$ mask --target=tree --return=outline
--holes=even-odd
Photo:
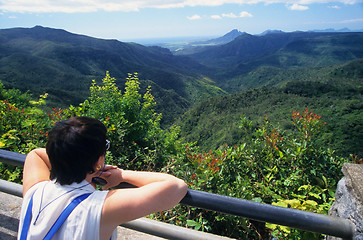
[[[175,152],[178,144],[177,140],[179,133],[179,128],[174,126],[167,130],[163,130],[160,126],[161,114],[155,113],[155,107],[156,103],[149,87],[143,95],[139,94],[140,86],[137,73],[129,74],[125,85],[125,89],[123,93],[116,85],[116,79],[110,76],[108,72],[102,82],[102,87],[93,81],[90,91],[90,97],[78,107],[71,106],[69,109],[70,116],[79,115],[84,115],[96,118],[103,122],[106,126],[108,131],[108,136],[111,141],[111,152],[108,156],[109,163],[116,164],[124,168],[131,168],[141,170],[159,170],[165,163],[169,154]]]

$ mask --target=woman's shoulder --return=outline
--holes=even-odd
[[[51,181],[42,181],[40,182],[39,182],[35,184],[30,188],[28,190],[24,196],[23,199],[27,199],[31,197],[37,189],[42,188],[40,187],[44,186],[50,182]]]
[[[102,191],[96,190],[90,194],[87,199],[88,199],[96,204],[102,203],[103,204],[106,198],[109,191]]]

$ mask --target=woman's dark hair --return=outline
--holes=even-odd
[[[56,123],[55,125],[48,135],[48,141],[46,146],[46,150],[51,164],[50,179],[56,179],[56,181],[62,185],[72,184],[74,182],[79,183],[86,178],[87,173],[94,171],[94,167],[100,156],[104,155],[106,151],[106,134],[107,130],[103,123],[96,119],[88,117],[76,117],[74,118]]]

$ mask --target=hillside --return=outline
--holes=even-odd
[[[281,79],[283,75],[286,82],[279,87],[266,87],[245,91],[232,95],[215,97],[204,101],[196,105],[186,112],[177,122],[182,126],[182,133],[186,141],[196,142],[205,151],[215,149],[224,144],[234,145],[241,141],[244,133],[238,128],[241,116],[245,116],[256,123],[262,123],[265,114],[272,121],[280,124],[281,128],[287,130],[291,129],[291,111],[302,111],[307,108],[311,111],[319,114],[327,124],[324,135],[320,137],[323,141],[341,154],[347,156],[351,153],[363,155],[363,114],[361,97],[363,93],[363,60],[357,60],[346,64],[323,68],[296,70],[302,76],[310,71],[309,75],[305,78],[294,81],[287,81],[295,75],[293,71],[285,75],[280,71],[268,71],[271,79]]]
[[[70,33],[64,30],[46,28],[38,26],[29,29],[25,28],[7,29],[0,30],[0,80],[8,87],[13,87],[30,91],[37,95],[48,92],[50,103],[65,106],[83,101],[87,95],[91,79],[101,80],[107,70],[123,84],[127,73],[138,72],[142,82],[151,82],[160,93],[154,93],[159,96],[172,95],[166,97],[168,103],[176,110],[171,113],[165,110],[165,106],[160,100],[158,109],[168,118],[173,119],[172,115],[177,115],[185,111],[190,105],[203,99],[221,94],[230,93],[261,86],[271,86],[289,80],[292,76],[310,74],[310,70],[295,70],[301,67],[321,67],[344,62],[363,57],[363,33],[328,33],[300,32],[286,33],[272,31],[260,36],[256,36],[234,30],[219,38],[212,41],[232,41],[228,43],[211,47],[202,52],[186,56],[175,56],[167,49],[159,47],[147,47],[132,43],[125,43],[115,40],[105,40]],[[269,74],[271,70],[274,74]]]
[[[126,43],[115,40],[106,40],[70,33],[63,30],[46,28],[38,26],[33,28],[0,29],[0,81],[8,88],[16,88],[32,93],[34,97],[49,92],[48,103],[50,107],[66,107],[70,104],[77,104],[87,98],[92,79],[99,83],[107,71],[117,79],[118,86],[122,89],[128,73],[139,72],[142,92],[150,85],[157,104],[156,111],[163,114],[163,127],[169,126],[175,122],[182,127],[182,136],[187,141],[197,141],[203,150],[214,149],[225,143],[232,145],[241,141],[243,134],[238,128],[239,120],[242,114],[260,123],[266,114],[273,121],[280,123],[282,128],[290,130],[289,119],[291,111],[308,109],[321,115],[327,123],[326,131],[321,138],[328,144],[345,156],[350,153],[362,154],[363,122],[361,98],[362,94],[363,64],[363,33],[349,33],[299,32],[287,33],[272,31],[257,37],[244,33],[228,43],[206,48],[201,52],[183,56],[174,56],[169,49],[158,47],[148,47],[133,43]]]
[[[278,85],[290,80],[297,79],[306,79],[313,78],[316,71],[324,71],[324,67],[340,64],[353,60],[363,58],[363,33],[276,33],[260,37],[254,36],[241,36],[234,41],[226,45],[224,45],[220,55],[214,57],[210,56],[206,59],[216,59],[213,61],[221,63],[219,66],[229,65],[230,66],[221,68],[216,73],[212,75],[220,87],[229,92],[232,93],[257,87]],[[218,52],[215,51],[208,54],[215,54]]]
[[[281,64],[281,66],[292,64],[297,64],[296,60],[290,63],[291,58],[285,58],[290,54],[301,54],[308,55],[315,58],[319,55],[323,55],[327,49],[334,51],[329,53],[331,57],[337,57],[341,60],[352,60],[352,57],[357,58],[362,57],[362,45],[363,33],[328,33],[306,32],[293,32],[291,33],[273,33],[260,36],[245,34],[238,37],[231,42],[220,46],[211,47],[202,52],[189,55],[192,58],[205,65],[220,68],[234,66],[238,66],[238,64],[245,64],[251,62],[257,63],[260,62],[271,62],[275,64]],[[350,51],[345,55],[342,53],[346,50]],[[282,53],[282,59],[274,59],[278,56],[279,58]],[[329,64],[329,62],[322,62],[319,64]],[[310,61],[302,61],[303,65]]]
[[[122,80],[118,83],[121,87],[128,73],[138,72],[142,83],[154,85],[154,94],[162,96],[166,99],[167,107],[173,106],[173,111],[165,110],[163,101],[159,101],[158,109],[165,115],[165,119],[172,121],[174,115],[184,112],[189,105],[203,98],[224,93],[213,82],[198,72],[204,67],[189,58],[173,56],[169,50],[158,47],[148,47],[131,43],[125,43],[115,40],[104,40],[81,35],[73,34],[63,30],[47,28],[37,26],[33,28],[0,29],[0,80],[7,87],[20,89],[24,91],[28,90],[36,96],[45,92],[50,94],[49,100],[51,105],[64,106],[81,102],[87,97],[92,79],[101,80],[108,70],[113,77]]]

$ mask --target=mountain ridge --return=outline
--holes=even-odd
[[[134,43],[125,43],[112,39],[106,40],[70,33],[64,30],[46,28],[38,26],[30,29],[12,29],[0,30],[0,81],[8,88],[17,88],[38,95],[49,92],[48,103],[53,107],[64,107],[84,101],[88,96],[92,79],[99,83],[107,71],[116,79],[117,87],[123,88],[128,73],[138,72],[141,85],[141,92],[151,85],[157,104],[156,111],[163,113],[164,127],[171,126],[179,116],[182,120],[175,122],[181,125],[182,135],[188,141],[198,141],[202,148],[217,148],[223,143],[233,144],[243,137],[238,130],[239,119],[242,113],[257,120],[265,114],[270,114],[278,119],[294,110],[312,109],[334,123],[328,126],[331,132],[322,136],[327,142],[331,141],[341,150],[345,148],[359,153],[359,139],[363,139],[361,131],[363,115],[361,102],[363,70],[363,33],[325,33],[301,32],[287,33],[279,32],[258,36],[245,33],[226,44],[208,47],[200,55],[174,56],[170,50],[156,46],[148,47]],[[332,138],[330,134],[338,134],[338,138]]]
[[[288,44],[298,40],[307,39],[312,39],[320,37],[328,37],[333,36],[337,37],[341,36],[354,34],[354,33],[327,33],[303,32],[297,32],[287,33],[281,32],[279,33],[269,34],[261,36],[246,34],[240,36],[228,43],[220,46],[210,47],[201,52],[188,55],[195,60],[210,67],[224,67],[238,64],[258,57],[262,54],[265,55],[278,50]],[[363,33],[356,33],[355,34],[362,35]]]
[[[232,41],[239,36],[245,34],[248,34],[244,32],[240,32],[238,29],[234,29],[220,37],[203,41],[198,41],[189,43],[192,45],[220,45],[228,43]]]
[[[198,72],[204,67],[190,58],[179,56],[174,56],[169,50],[158,47],[147,47],[133,43],[124,43],[117,40],[105,40],[71,33],[61,29],[55,29],[38,26],[31,28],[4,29],[0,30],[0,79],[5,86],[18,88],[25,91],[30,90],[38,95],[42,94],[47,91],[52,93],[49,98],[53,105],[56,102],[60,103],[64,100],[63,105],[76,104],[86,98],[92,79],[100,81],[108,70],[112,76],[122,79],[117,84],[122,87],[128,73],[139,72],[141,82],[151,81],[160,87],[154,87],[160,90],[165,89],[164,94],[172,94],[175,102],[168,102],[174,106],[175,113],[179,114],[185,110],[185,105],[189,105],[198,100],[201,95],[209,96],[223,93],[223,91],[214,85],[212,80],[206,84],[200,84],[206,81],[204,75]],[[159,110],[172,121],[174,112],[167,112],[160,106]],[[73,97],[63,99],[63,96],[73,96]],[[199,89],[199,93],[193,89]]]

